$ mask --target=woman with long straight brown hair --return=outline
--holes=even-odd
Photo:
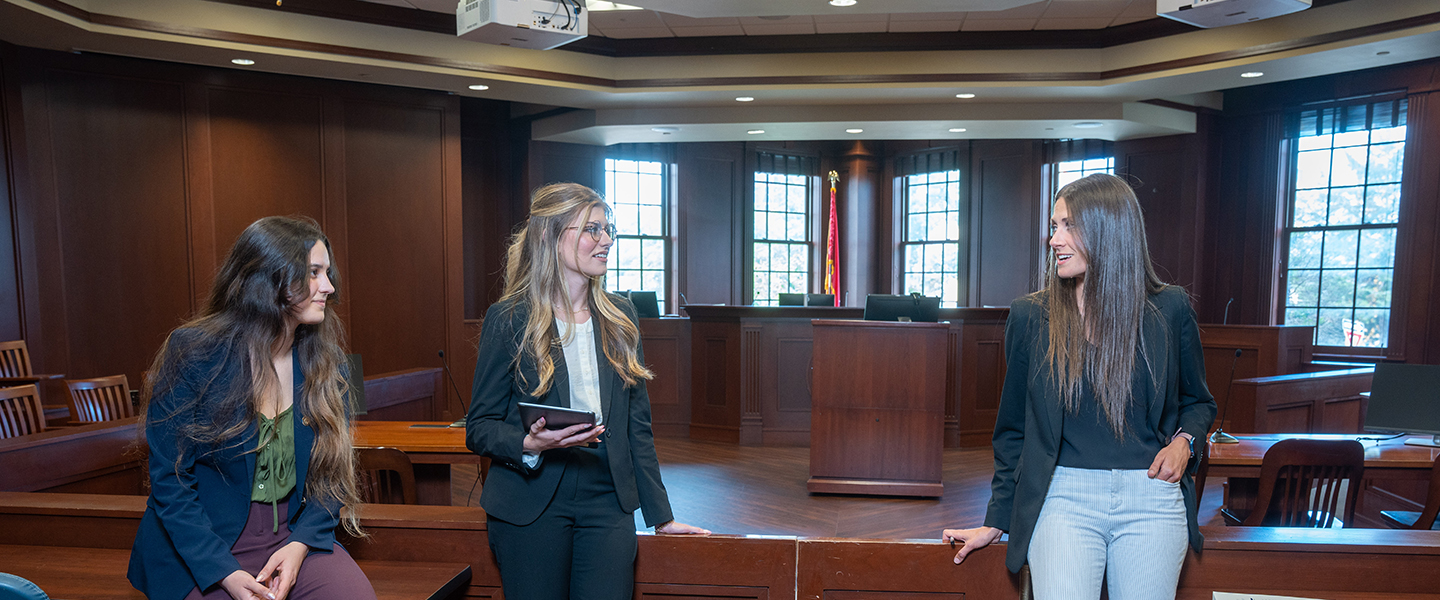
[[[1130,186],[1117,177],[1097,173],[1062,187],[1052,209],[1049,265],[1046,289],[1014,301],[1006,328],[1007,370],[993,440],[995,463],[991,497],[983,527],[943,531],[943,540],[961,544],[955,563],[1009,532],[1006,566],[1013,572],[1029,561],[1037,600],[1099,598],[1103,581],[1112,600],[1174,599],[1187,542],[1198,552],[1203,541],[1198,532],[1193,443],[1202,442],[1215,416],[1215,403],[1207,388],[1196,318],[1185,291],[1160,282],[1151,265],[1140,206]]]
[[[131,555],[129,581],[153,600],[274,600],[295,599],[374,600],[374,590],[352,559],[335,540],[336,525],[362,536],[353,512],[341,519],[341,507],[358,504],[344,365],[343,329],[333,311],[337,282],[329,242],[313,220],[267,216],[246,227],[223,262],[201,314],[172,332],[155,359],[145,385],[142,424],[149,449],[150,495]]]
[[[530,217],[508,247],[504,296],[487,311],[482,330],[471,405],[466,421],[468,448],[493,460],[480,500],[487,513],[489,542],[497,561],[506,598],[513,600],[558,600],[568,598],[631,599],[636,542],[633,512],[639,507],[647,524],[660,533],[710,533],[704,529],[674,522],[654,448],[646,383],[653,375],[644,365],[635,309],[628,301],[603,291],[608,257],[615,233],[608,207],[595,191],[574,183],[543,186],[532,195]],[[543,418],[526,428],[519,419],[519,402],[580,409],[597,415],[596,425],[547,430]]]

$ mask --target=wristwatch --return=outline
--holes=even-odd
[[[1184,437],[1187,441],[1190,450],[1189,457],[1193,459],[1195,456],[1194,442],[1195,440],[1194,436],[1183,431],[1178,431],[1171,439],[1172,444],[1175,437]]]

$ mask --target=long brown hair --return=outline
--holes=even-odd
[[[516,372],[522,357],[529,357],[537,365],[538,381],[521,383],[533,386],[529,393],[537,398],[548,391],[553,382],[555,367],[550,349],[560,343],[555,326],[555,303],[571,307],[570,292],[564,284],[562,252],[572,252],[579,258],[578,237],[575,248],[562,248],[559,241],[569,224],[599,208],[608,219],[611,214],[610,209],[596,192],[582,185],[571,183],[556,183],[537,189],[532,196],[529,219],[512,240],[506,255],[505,290],[501,300],[530,306],[521,344],[522,351],[516,358]],[[638,361],[639,329],[604,291],[604,276],[590,278],[587,288],[587,302],[602,338],[605,357],[628,387],[653,377],[653,373]]]
[[[1046,286],[1048,300],[1049,338],[1046,360],[1066,410],[1075,410],[1083,381],[1088,378],[1111,430],[1121,437],[1125,429],[1126,406],[1132,399],[1132,381],[1138,352],[1156,386],[1162,378],[1140,332],[1146,313],[1155,309],[1148,296],[1165,288],[1152,267],[1140,205],[1129,184],[1117,177],[1105,174],[1093,174],[1064,186],[1056,195],[1056,200],[1065,199],[1069,214],[1069,227],[1079,244],[1074,249],[1088,264],[1083,276],[1067,279],[1057,276],[1054,252],[1049,253]],[[1083,277],[1084,312],[1082,316],[1075,292]]]
[[[175,418],[177,431],[177,468],[183,455],[201,445],[233,447],[250,441],[241,437],[280,384],[271,360],[285,336],[290,309],[310,296],[310,252],[316,244],[331,245],[316,223],[309,218],[267,217],[254,222],[242,232],[222,264],[211,287],[207,304],[198,315],[171,333],[154,360],[142,392],[142,424]],[[348,385],[340,370],[346,359],[343,327],[333,309],[339,298],[339,280],[333,261],[326,273],[337,290],[327,297],[324,320],[317,324],[299,324],[292,335],[305,381],[303,395],[295,399],[315,433],[304,493],[327,510],[339,512],[341,505],[358,505],[351,425],[345,401]],[[195,399],[167,414],[150,414],[151,399],[184,384],[200,390]],[[351,534],[364,535],[353,510],[343,522]],[[220,365],[209,373],[195,373],[195,365],[203,361]],[[236,369],[243,376],[226,378],[220,374]],[[257,440],[259,446],[271,440]]]

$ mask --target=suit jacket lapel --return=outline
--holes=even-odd
[[[559,346],[554,346],[551,352],[553,362],[555,367],[552,382],[552,392],[558,402],[550,402],[562,407],[571,408],[571,393],[569,382],[568,366],[565,361],[563,348]]]
[[[595,353],[601,405],[601,415],[603,420],[609,421],[608,415],[612,415],[612,405],[613,389],[618,381],[618,377],[605,357],[602,329],[592,316],[593,329],[594,333]]]
[[[1146,309],[1143,314],[1141,335],[1145,345],[1145,358],[1149,365],[1136,362],[1136,377],[1143,377],[1143,385],[1133,387],[1144,389],[1147,396],[1148,419],[1152,428],[1158,428],[1163,409],[1162,402],[1166,394],[1156,389],[1157,382],[1167,382],[1167,367],[1169,363],[1166,324],[1153,303],[1147,300]]]

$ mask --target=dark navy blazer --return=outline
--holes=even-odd
[[[539,376],[534,359],[522,358],[519,367],[525,383],[515,376],[515,357],[520,355],[520,345],[530,308],[526,303],[502,302],[490,306],[483,324],[470,408],[467,417],[467,445],[472,451],[491,458],[496,468],[491,468],[482,490],[481,505],[489,515],[516,525],[528,525],[537,519],[555,494],[564,468],[564,461],[547,461],[544,456],[533,470],[522,462],[523,439],[527,433],[520,422],[517,402],[527,402],[568,408],[570,401],[569,378],[560,346],[552,349],[555,369],[550,389],[541,399],[528,394]],[[660,475],[652,433],[650,405],[644,381],[628,387],[605,358],[601,327],[595,327],[595,338],[600,395],[606,430],[602,437],[620,506],[628,512],[641,508],[647,525],[655,526],[672,520],[671,508]],[[609,297],[635,323],[639,323],[632,304],[618,296]],[[643,365],[643,350],[636,348]]]
[[[1012,303],[1005,331],[1006,372],[993,438],[995,474],[984,524],[1009,532],[1006,564],[1010,571],[1017,572],[1027,559],[1029,544],[1055,469],[1062,437],[1063,412],[1057,384],[1051,376],[1045,358],[1048,348],[1048,316],[1045,291],[1018,298]],[[1158,439],[1167,440],[1181,430],[1193,436],[1196,443],[1202,443],[1215,417],[1216,405],[1206,385],[1202,351],[1195,315],[1187,294],[1179,287],[1171,286],[1151,295],[1141,325],[1141,334],[1160,388],[1145,386],[1147,397],[1134,400],[1147,402],[1149,422],[1137,425],[1151,430]],[[1199,461],[1191,460],[1180,482],[1186,508],[1191,546],[1198,552],[1204,542],[1199,532],[1193,475]]]
[[[205,400],[206,393],[221,394],[237,377],[249,382],[248,360],[243,347],[212,347],[183,358],[178,381],[170,389],[156,389],[147,413],[146,436],[150,452],[149,461],[151,491],[132,551],[128,575],[132,584],[152,600],[180,600],[194,588],[207,590],[241,567],[230,551],[249,516],[256,459],[257,426],[253,420],[239,437],[218,445],[193,445],[184,452],[177,467],[179,422],[219,418]],[[303,542],[314,552],[332,552],[339,510],[302,497],[315,435],[305,415],[304,377],[298,352],[294,354],[294,401],[293,406],[296,476],[287,519],[291,533],[288,540]],[[178,412],[198,397],[201,401],[188,412]],[[194,336],[192,331],[178,330],[171,337]]]

